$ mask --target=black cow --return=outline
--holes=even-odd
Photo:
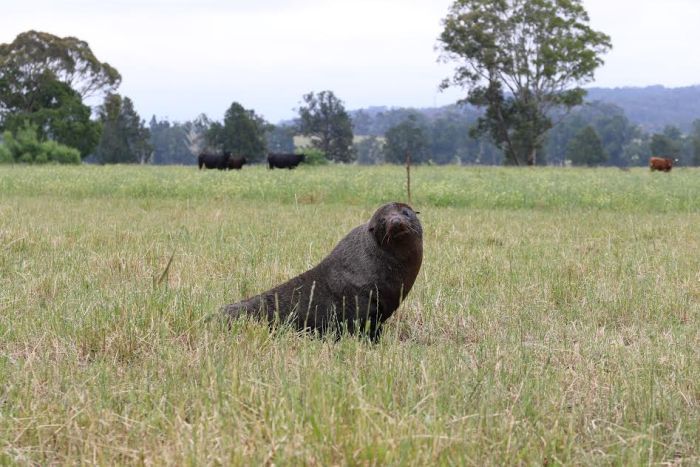
[[[269,169],[278,168],[287,168],[291,170],[296,167],[300,163],[305,161],[305,154],[279,153],[270,153],[267,158],[269,167]]]
[[[200,171],[204,167],[208,169],[216,169],[223,170],[227,169],[228,161],[231,154],[219,154],[201,153],[198,157],[198,163]]]
[[[247,164],[248,162],[245,156],[238,157],[230,156],[228,160],[228,167],[229,169],[240,170],[244,164]]]

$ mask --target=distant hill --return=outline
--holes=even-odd
[[[677,126],[684,133],[689,132],[693,121],[700,118],[700,85],[686,87],[670,88],[659,86],[612,88],[589,88],[586,101],[600,101],[616,105],[622,109],[629,120],[634,124],[639,125],[647,132],[661,131],[667,125]],[[386,130],[385,125],[377,124],[379,120],[389,120],[392,124],[401,119],[409,109],[390,108],[378,106],[350,111],[350,115],[361,130],[365,130],[364,119],[373,120],[375,132]],[[459,108],[453,105],[443,107],[411,109],[431,120],[444,115],[459,112],[470,115],[474,120],[479,111],[468,106]],[[367,131],[360,131],[361,135]]]
[[[648,131],[660,131],[667,125],[673,125],[679,127],[684,133],[689,131],[693,120],[700,119],[700,85],[686,87],[668,88],[661,86],[610,88],[590,88],[586,99],[590,101],[597,100],[617,105],[623,109],[628,119]]]
[[[672,88],[657,85],[645,87],[589,88],[586,101],[590,102],[597,101],[613,104],[621,108],[632,123],[641,126],[644,131],[653,133],[661,130],[668,125],[677,126],[684,134],[689,132],[693,121],[700,118],[700,85]],[[406,108],[379,106],[350,110],[349,113],[355,125],[355,133],[363,135],[382,135],[387,128],[401,121],[409,114],[420,114],[428,120],[459,114],[471,120],[475,120],[480,112],[471,106],[457,106],[453,104],[444,107],[428,108]],[[277,123],[281,125],[291,125],[295,121],[290,120]]]

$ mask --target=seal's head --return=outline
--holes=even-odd
[[[379,245],[383,247],[393,246],[408,242],[414,242],[419,241],[422,245],[422,227],[415,211],[409,206],[403,203],[393,202],[381,206],[373,215],[368,224],[368,229],[374,237]]]

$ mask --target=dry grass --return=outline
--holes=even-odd
[[[229,331],[203,319],[220,305],[268,287],[317,263],[350,228],[369,218],[383,189],[387,199],[396,196],[393,185],[364,189],[374,175],[348,166],[270,173],[259,169],[233,175],[173,168],[109,168],[50,168],[0,168],[0,463],[199,464],[553,464],[697,464],[700,460],[700,214],[690,198],[698,172],[671,173],[677,185],[663,203],[640,208],[609,194],[607,205],[591,206],[588,198],[547,201],[547,205],[508,206],[460,204],[460,183],[493,174],[495,180],[521,180],[502,186],[502,193],[588,193],[592,173],[599,177],[599,193],[620,192],[614,171],[527,171],[420,168],[415,186],[458,193],[450,204],[415,193],[426,235],[424,266],[411,296],[391,320],[386,335],[377,346],[352,338],[320,340],[245,322]],[[670,183],[641,171],[620,174],[628,199],[647,199],[649,186],[633,182]],[[276,177],[265,196],[231,197],[234,182],[247,186],[253,180]],[[125,188],[110,197],[103,186],[137,186],[134,176],[156,181],[143,193]],[[295,203],[283,176],[294,177],[297,200],[314,192],[334,194]],[[492,199],[499,186],[488,180],[479,185],[485,199]],[[170,187],[194,186],[192,196],[171,196]]]

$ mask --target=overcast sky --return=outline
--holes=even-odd
[[[2,0],[0,7],[0,43],[10,43],[18,33],[33,29],[61,36],[74,36],[87,41],[98,58],[117,68],[124,78],[118,92],[131,98],[143,119],[153,116],[180,121],[192,119],[202,112],[218,120],[234,100],[272,122],[295,117],[303,93],[330,89],[351,109],[372,106],[401,106],[424,107],[453,103],[463,94],[458,91],[438,92],[439,81],[450,75],[451,66],[438,63],[437,40],[450,0],[93,0]],[[670,87],[700,84],[700,59],[696,51],[700,41],[700,0],[583,0],[594,28],[612,36],[613,50],[605,56],[605,65],[598,69],[594,86],[615,87],[660,84]]]

